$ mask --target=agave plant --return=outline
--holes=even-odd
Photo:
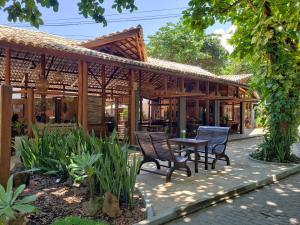
[[[72,158],[72,162],[69,166],[70,171],[70,175],[72,176],[75,181],[81,181],[86,180],[88,185],[91,200],[94,196],[94,176],[96,171],[95,164],[100,158],[102,154],[91,154],[87,152],[84,152],[79,155],[74,155]]]
[[[37,197],[33,195],[24,197],[25,198],[20,199],[20,194],[24,191],[25,187],[25,185],[24,184],[19,186],[14,192],[13,189],[13,174],[9,179],[7,183],[7,186],[6,191],[2,185],[0,185],[0,223],[2,219],[3,224],[7,221],[12,221],[16,219],[18,214],[19,215],[24,215],[24,214],[33,212],[37,209],[35,207],[29,204],[30,203],[35,201]]]

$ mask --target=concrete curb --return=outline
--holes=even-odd
[[[137,188],[136,187],[136,191],[139,192],[140,195],[142,196],[144,205],[145,205],[146,211],[146,218],[152,218],[154,216],[154,212],[151,202],[150,198],[149,200],[145,192]]]
[[[239,138],[237,138],[229,139],[228,142],[231,142],[243,140],[254,138],[261,137],[263,137],[264,134],[256,134],[258,135],[247,136]]]
[[[251,155],[248,155],[247,159],[248,157],[248,159],[257,163],[260,163],[270,165],[286,166],[296,166],[299,164],[295,163],[287,163],[271,162],[265,161],[253,158]]]
[[[147,219],[133,225],[157,225],[162,224],[183,216],[194,212],[198,210],[203,209],[215,204],[240,195],[254,190],[273,183],[296,173],[300,172],[300,164],[292,166],[286,170],[278,174],[270,176],[254,182],[252,182],[246,185],[241,185],[224,191],[224,193],[217,196],[211,198],[207,197],[206,199],[199,200],[195,202],[189,204],[176,207],[172,209],[168,209],[162,213],[158,215],[147,217]]]

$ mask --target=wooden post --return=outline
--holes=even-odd
[[[140,130],[142,129],[141,124],[143,120],[143,104],[142,89],[142,74],[140,70],[139,72],[139,118],[140,122],[139,126],[140,124],[139,128]]]
[[[210,85],[209,81],[206,81],[206,96],[209,96],[210,94]]]
[[[210,104],[209,100],[205,100],[205,113],[206,111],[205,116],[205,124],[208,125],[209,125],[209,124],[210,120],[209,122],[210,116],[210,111],[209,113],[210,109],[209,108]]]
[[[214,124],[215,126],[219,126],[220,124],[220,102],[219,100],[215,100],[214,103]]]
[[[119,98],[115,98],[115,128],[117,131],[118,127],[118,118],[119,120],[118,116],[118,112],[119,102]]]
[[[11,81],[10,82],[11,74],[11,50],[9,48],[5,48],[5,52],[4,65],[4,71],[5,83],[6,85],[10,85]]]
[[[87,62],[83,62],[82,85],[82,126],[86,135],[88,132],[88,66]]]
[[[11,128],[12,106],[12,87],[7,85],[1,85],[0,88],[0,169],[1,167],[0,174],[0,184],[4,186],[5,186],[9,177],[10,173],[11,141]]]
[[[244,102],[240,102],[240,134],[243,134],[244,133],[245,123],[245,104]]]
[[[102,88],[102,100],[101,117],[101,124],[105,125],[105,113],[106,97],[106,66],[104,65],[102,65],[101,68]]]
[[[135,96],[136,96],[135,93],[134,84],[136,75],[134,70],[130,70],[129,73],[129,104],[128,108],[129,124],[129,139],[131,144],[134,144],[135,142],[135,137],[136,119],[136,110],[135,103],[136,105]]]
[[[28,136],[31,137],[32,137],[32,126],[34,123],[34,90],[30,88],[27,93],[27,124]]]
[[[82,125],[82,109],[83,111],[82,104],[82,81],[83,67],[83,63],[80,59],[80,61],[78,61],[78,111],[77,118],[78,124]]]
[[[45,94],[41,94],[40,110],[41,112],[41,121],[45,123],[46,123],[46,96]],[[45,55],[41,55],[41,64],[40,79],[47,79],[46,76],[45,68],[46,64],[46,62]]]

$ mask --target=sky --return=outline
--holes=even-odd
[[[143,28],[145,42],[147,43],[148,39],[147,37],[156,33],[160,27],[164,26],[168,22],[176,23],[179,19],[183,10],[187,8],[189,0],[136,0],[136,4],[139,9],[133,13],[125,11],[120,15],[115,9],[111,9],[112,0],[105,0],[104,5],[106,9],[105,14],[109,24],[105,27],[101,24],[94,23],[93,19],[87,19],[78,14],[77,0],[60,0],[59,11],[54,13],[52,9],[41,9],[42,15],[45,25],[40,27],[39,30],[73,39],[82,40],[90,39],[125,29],[130,27],[134,27],[140,24]],[[227,32],[231,27],[231,23],[221,24],[217,23],[212,27],[208,28],[206,32],[211,33],[216,32],[222,36],[224,48],[228,47],[225,39],[229,38]],[[1,12],[0,20],[0,24],[24,28],[27,29],[34,29],[27,23],[10,23],[6,20],[7,16],[4,12]]]

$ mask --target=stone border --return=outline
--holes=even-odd
[[[206,199],[198,200],[192,203],[176,207],[172,209],[168,209],[162,213],[158,215],[147,217],[147,219],[134,224],[135,225],[157,225],[169,222],[173,220],[189,214],[194,212],[208,207],[215,204],[240,195],[254,190],[273,183],[296,173],[300,172],[300,164],[293,165],[286,170],[278,174],[272,175],[255,182],[252,182],[246,185],[241,185],[224,191],[224,194],[219,195],[211,198],[207,197]]]
[[[153,207],[151,201],[147,196],[145,192],[137,188],[136,187],[136,191],[142,196],[143,202],[145,206],[146,210],[146,218],[148,219],[153,217],[154,216],[154,212]]]
[[[296,166],[300,164],[294,163],[287,163],[271,162],[262,160],[256,159],[251,156],[251,153],[250,153],[247,158],[252,161],[257,162],[255,163],[260,163],[270,165],[286,166]]]

